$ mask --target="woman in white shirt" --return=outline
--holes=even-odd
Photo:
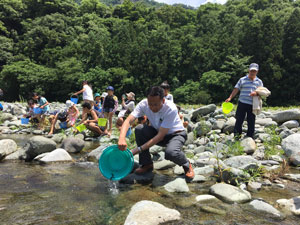
[[[83,88],[79,91],[73,94],[77,96],[79,94],[83,93],[83,101],[86,102],[90,103],[92,106],[94,103],[93,92],[91,87],[88,85],[88,81],[84,80],[86,81],[83,81],[82,86],[83,84]]]

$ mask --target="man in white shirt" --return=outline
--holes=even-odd
[[[147,95],[147,99],[142,100],[128,117],[125,121],[121,129],[118,144],[120,150],[126,150],[127,146],[125,136],[131,124],[138,118],[146,115],[151,125],[142,124],[138,125],[135,129],[136,142],[138,147],[132,150],[133,155],[139,153],[139,159],[140,167],[134,173],[141,174],[153,170],[153,164],[149,150],[149,148],[155,145],[166,146],[165,153],[165,158],[172,161],[180,166],[183,166],[187,178],[194,178],[194,172],[190,162],[187,159],[185,155],[182,151],[182,147],[187,139],[187,134],[179,117],[177,108],[175,104],[169,101],[166,101],[164,97],[164,91],[161,87],[155,86],[150,88]]]

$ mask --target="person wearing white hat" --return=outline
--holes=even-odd
[[[116,123],[116,127],[120,130],[124,121],[130,113],[134,110],[135,106],[135,94],[132,92],[128,93],[126,93],[127,99],[127,101],[125,101],[125,95],[122,96],[122,109],[119,113],[118,115],[118,119]]]
[[[253,112],[253,97],[258,95],[255,90],[259,87],[263,87],[263,83],[257,76],[259,69],[259,65],[255,63],[251,63],[249,67],[249,71],[247,75],[239,79],[232,92],[230,96],[224,102],[230,102],[236,95],[240,90],[240,95],[238,101],[238,106],[236,112],[236,121],[234,129],[234,134],[236,139],[240,139],[242,132],[242,126],[247,113],[247,126],[248,124],[247,136],[253,138],[255,130],[255,120],[256,116]]]

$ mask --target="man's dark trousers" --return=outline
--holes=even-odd
[[[170,160],[177,164],[178,165],[186,167],[184,168],[189,168],[189,162],[186,157],[183,151],[182,152],[182,147],[187,139],[187,135],[186,131],[179,131],[181,132],[171,134],[167,134],[162,141],[157,144],[157,145],[161,146],[166,147],[165,152],[165,159]],[[154,127],[146,125],[138,125],[135,129],[136,142],[138,146],[140,146],[144,144],[151,139],[156,136],[158,132],[157,131]],[[139,155],[139,164],[142,165],[148,165],[152,163],[151,155],[150,154],[149,149],[143,149],[143,150]]]
[[[253,109],[252,105],[246,104],[239,101],[236,113],[236,121],[234,129],[234,132],[235,136],[239,135],[239,137],[242,133],[242,125],[244,121],[246,115],[247,113],[247,123],[248,125],[247,136],[253,138],[255,127],[255,114],[253,114],[252,109]]]

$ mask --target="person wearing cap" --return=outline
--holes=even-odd
[[[118,107],[118,99],[114,94],[114,89],[112,86],[108,86],[106,90],[107,90],[107,95],[104,99],[102,110],[102,111],[107,119],[108,119],[109,123],[108,136],[110,136],[112,131],[112,118]],[[106,123],[106,127],[107,129],[107,125]]]
[[[94,98],[95,102],[94,103],[94,109],[100,112],[101,112],[102,108],[101,110],[101,97],[99,93],[95,93]]]
[[[249,67],[249,71],[247,75],[239,79],[232,92],[229,97],[224,102],[230,102],[236,95],[240,90],[240,95],[238,101],[238,106],[236,112],[236,121],[234,129],[234,134],[236,139],[240,139],[242,132],[242,127],[246,114],[247,116],[247,123],[248,125],[247,136],[253,138],[254,133],[255,129],[255,115],[252,110],[253,110],[253,97],[258,95],[255,90],[259,87],[263,87],[263,83],[257,76],[259,69],[259,65],[255,63],[251,63]]]
[[[165,81],[159,86],[162,87],[164,89],[164,93],[165,99],[170,100],[168,101],[174,102],[173,97],[173,95],[169,93],[170,91],[170,86],[167,81]]]
[[[135,94],[132,92],[128,93],[126,93],[127,99],[126,103],[125,100],[124,96],[122,96],[122,109],[119,113],[118,115],[118,119],[116,123],[117,128],[120,129],[124,121],[125,116],[126,117],[134,110],[135,106]]]
[[[164,90],[158,86],[154,86],[148,90],[147,99],[142,100],[124,122],[120,132],[118,143],[118,146],[121,151],[127,150],[126,134],[129,128],[134,122],[138,118],[146,115],[150,123],[151,124],[140,124],[135,129],[136,142],[138,147],[131,150],[134,155],[139,153],[139,161],[140,167],[135,170],[135,174],[143,174],[153,170],[153,163],[149,148],[155,145],[165,146],[165,159],[173,161],[177,165],[182,166],[185,172],[185,176],[189,179],[194,178],[194,172],[191,164],[182,150],[183,145],[187,139],[187,133],[183,126],[178,114],[178,110],[175,104],[171,101],[167,101],[164,97]]]
[[[76,95],[83,93],[83,101],[86,102],[90,103],[93,106],[94,105],[93,92],[91,87],[89,86],[88,81],[87,82],[86,80],[82,82],[82,84],[83,88],[79,91],[73,94],[74,95],[78,96]]]
[[[51,126],[48,135],[52,135],[55,130],[55,125],[58,119],[61,123],[66,122],[68,127],[74,126],[77,118],[78,118],[79,114],[79,111],[76,106],[71,100],[67,100],[66,103],[67,109],[61,110],[57,110],[53,113],[55,114],[49,116],[49,121],[51,121]]]
[[[108,95],[107,92],[103,92],[101,96],[101,104],[103,107],[104,100],[107,95]]]

